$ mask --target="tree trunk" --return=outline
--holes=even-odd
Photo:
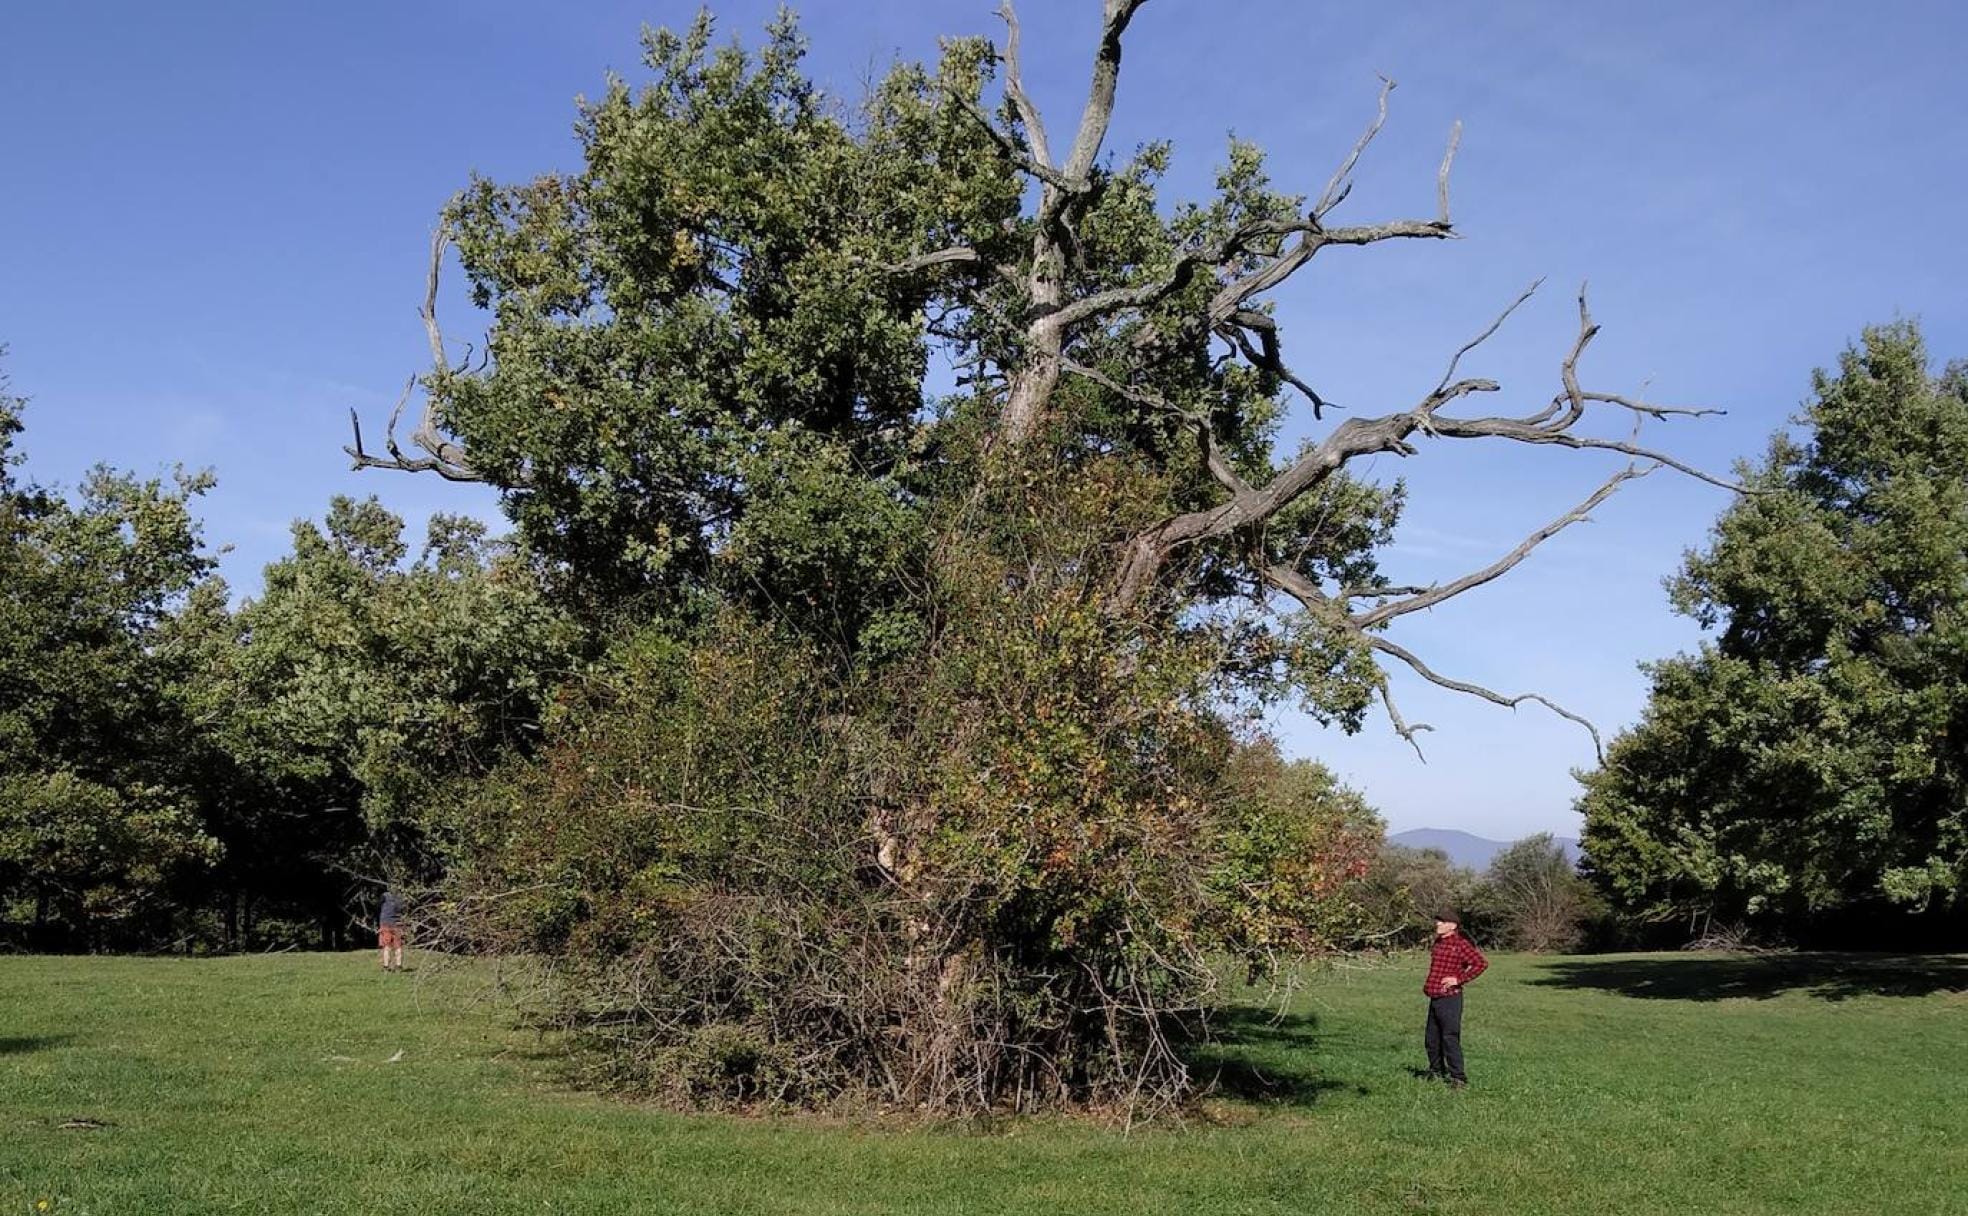
[[[1013,376],[999,431],[1004,442],[1014,448],[1025,444],[1039,429],[1057,386],[1061,370],[1061,338],[1056,326],[1035,326],[1031,332],[1026,364]]]
[[[50,909],[50,897],[45,887],[37,886],[34,921],[30,936],[31,948],[37,951],[46,951],[48,944],[48,925]]]
[[[1031,314],[1037,318],[1027,326],[1023,364],[1012,377],[1000,428],[1001,439],[1015,449],[1035,435],[1043,420],[1060,377],[1064,337],[1063,327],[1052,316],[1063,300],[1064,254],[1051,234],[1041,231],[1035,239],[1034,262],[1027,281]]]

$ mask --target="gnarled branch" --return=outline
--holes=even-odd
[[[1004,54],[1006,94],[1018,115],[1037,164],[1051,168],[1051,158],[1047,137],[1041,116],[1023,81],[1021,54],[1021,29],[1012,0],[1002,0],[998,14],[1008,27]]]
[[[1444,676],[1435,671],[1416,655],[1382,636],[1366,635],[1366,641],[1374,649],[1398,659],[1426,680],[1448,690],[1474,696],[1506,708],[1514,708],[1527,701],[1542,705],[1553,713],[1583,727],[1592,739],[1596,757],[1603,762],[1604,755],[1602,739],[1597,729],[1590,720],[1566,708],[1542,694],[1534,692],[1503,694],[1472,682]]]
[[[1334,406],[1301,378],[1282,360],[1277,323],[1269,314],[1246,309],[1236,313],[1215,332],[1227,341],[1253,366],[1272,375],[1294,387],[1312,404],[1314,420],[1323,420],[1324,410]],[[1253,333],[1257,335],[1257,345],[1253,345],[1249,337]]]
[[[1354,618],[1360,629],[1372,629],[1402,615],[1431,608],[1451,598],[1495,580],[1525,560],[1534,549],[1573,524],[1587,520],[1591,511],[1606,500],[1627,482],[1645,476],[1659,466],[1631,465],[1612,476],[1591,495],[1564,514],[1535,531],[1508,553],[1489,565],[1449,582],[1382,603]]]
[[[436,420],[437,399],[427,389],[420,419],[409,439],[427,454],[421,457],[406,456],[396,439],[397,424],[418,379],[412,377],[392,410],[384,437],[387,459],[366,451],[356,410],[351,409],[353,443],[344,447],[355,469],[375,468],[409,472],[433,472],[450,481],[477,482],[484,479],[469,466],[462,447],[444,438]],[[432,354],[432,376],[439,378],[452,374],[435,310],[443,258],[451,239],[448,223],[440,223],[432,236],[424,299],[419,310]]]
[[[1375,116],[1344,159],[1311,209],[1313,219],[1321,219],[1344,199],[1351,189],[1350,175],[1362,155],[1384,125],[1388,112],[1388,96],[1396,86],[1395,80],[1382,75]]]
[[[1597,755],[1603,760],[1602,740],[1596,727],[1588,720],[1540,693],[1502,694],[1478,684],[1441,675],[1412,652],[1376,632],[1370,632],[1360,624],[1360,618],[1348,615],[1312,581],[1296,570],[1274,565],[1263,572],[1267,582],[1300,602],[1314,617],[1352,636],[1372,650],[1395,657],[1430,682],[1449,690],[1478,697],[1494,704],[1513,709],[1527,701],[1543,705],[1552,712],[1583,727],[1591,737]],[[1431,727],[1407,724],[1394,706],[1382,672],[1380,690],[1392,724],[1403,739],[1420,750],[1414,735]]]
[[[1638,424],[1645,417],[1696,416],[1717,411],[1658,406],[1636,398],[1584,389],[1578,379],[1578,361],[1598,330],[1580,293],[1580,328],[1559,368],[1564,391],[1546,408],[1528,416],[1463,419],[1443,412],[1463,397],[1500,390],[1493,380],[1455,377],[1465,356],[1496,333],[1538,287],[1534,284],[1510,302],[1490,324],[1453,354],[1439,383],[1411,409],[1374,418],[1348,418],[1262,487],[1215,478],[1228,494],[1218,505],[1173,516],[1138,534],[1126,547],[1111,607],[1126,612],[1177,548],[1227,537],[1258,528],[1358,458],[1380,452],[1413,454],[1417,437],[1490,438],[1623,453],[1637,461],[1609,478],[1582,502],[1534,532],[1498,560],[1444,584],[1425,587],[1343,587],[1330,594],[1313,579],[1291,567],[1272,565],[1260,572],[1266,582],[1289,595],[1334,627],[1356,637],[1376,652],[1398,658],[1435,684],[1510,706],[1533,700],[1587,727],[1598,747],[1599,735],[1589,722],[1538,693],[1507,695],[1443,676],[1378,632],[1396,618],[1433,607],[1490,582],[1522,563],[1539,545],[1588,515],[1627,482],[1665,466],[1732,491],[1743,488],[1638,443]],[[1592,404],[1610,404],[1627,410],[1635,419],[1635,436],[1624,440],[1576,434],[1572,429]],[[1390,720],[1412,745],[1414,732],[1390,705]],[[1376,601],[1357,612],[1350,607],[1355,600]]]

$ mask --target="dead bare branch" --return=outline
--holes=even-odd
[[[1413,454],[1417,435],[1446,438],[1494,438],[1578,449],[1616,451],[1636,461],[1607,480],[1581,503],[1538,530],[1496,561],[1445,584],[1426,587],[1342,588],[1333,596],[1294,568],[1274,566],[1261,572],[1265,581],[1294,598],[1333,627],[1354,635],[1376,652],[1397,657],[1436,684],[1510,706],[1533,700],[1586,727],[1599,747],[1597,728],[1538,693],[1510,696],[1442,676],[1376,631],[1400,616],[1429,609],[1504,575],[1552,536],[1580,521],[1627,482],[1663,466],[1734,492],[1744,488],[1638,443],[1638,424],[1644,417],[1694,416],[1715,411],[1659,406],[1625,395],[1584,390],[1578,379],[1578,361],[1597,331],[1581,291],[1579,331],[1560,366],[1564,391],[1545,409],[1525,417],[1458,418],[1441,412],[1462,397],[1499,390],[1494,380],[1455,377],[1463,357],[1495,333],[1538,288],[1533,284],[1451,357],[1441,381],[1412,409],[1375,418],[1349,418],[1260,488],[1216,478],[1229,494],[1218,505],[1175,515],[1136,535],[1125,548],[1111,610],[1124,613],[1176,549],[1257,528],[1360,457],[1376,453]],[[1577,434],[1572,429],[1593,403],[1616,405],[1632,413],[1636,433],[1624,440]],[[1254,365],[1266,366],[1267,355],[1251,343],[1249,329],[1228,336]],[[1238,326],[1264,315],[1253,311],[1231,314]],[[1378,601],[1357,614],[1349,608],[1356,599]],[[1412,745],[1412,732],[1399,721],[1396,727]]]
[[[1567,709],[1541,694],[1532,692],[1509,695],[1498,693],[1481,685],[1444,676],[1436,672],[1413,653],[1380,635],[1366,635],[1366,641],[1374,649],[1400,660],[1425,679],[1446,689],[1478,697],[1503,707],[1514,708],[1527,701],[1542,705],[1555,714],[1583,727],[1591,737],[1597,758],[1603,761],[1603,745],[1597,728],[1587,719]]]
[[[910,273],[938,266],[952,264],[975,264],[983,260],[974,248],[959,245],[913,256],[900,262],[883,264],[880,269],[893,273]]]
[[[1036,162],[1049,168],[1052,162],[1043,121],[1035,103],[1024,86],[1021,57],[1021,29],[1012,0],[1002,0],[998,14],[1008,27],[1004,56],[1006,93],[1019,117]]]
[[[1389,95],[1397,83],[1386,75],[1381,75],[1376,114],[1331,178],[1309,214],[1316,220],[1321,219],[1351,192],[1350,175],[1365,150],[1382,128],[1387,116]]]
[[[1458,349],[1452,357],[1444,375],[1434,390],[1438,392],[1452,380],[1459,365],[1461,358],[1495,334],[1512,314],[1535,294],[1544,281],[1542,276],[1537,279],[1507,306],[1502,311],[1482,332]]]
[[[1508,553],[1489,565],[1447,583],[1379,605],[1353,618],[1360,629],[1370,630],[1402,615],[1431,608],[1451,598],[1495,580],[1525,560],[1534,549],[1573,524],[1587,520],[1589,512],[1605,501],[1627,482],[1645,476],[1659,465],[1631,465],[1612,476],[1587,498],[1564,514],[1535,531]]]
[[[1246,275],[1227,282],[1211,300],[1204,318],[1212,329],[1220,325],[1254,297],[1277,288],[1307,263],[1322,249],[1331,245],[1357,246],[1398,239],[1446,239],[1454,234],[1447,224],[1433,220],[1397,220],[1379,224],[1315,230],[1308,225],[1299,240],[1287,251]]]
[[[1702,482],[1736,493],[1748,494],[1757,492],[1739,483],[1709,473],[1667,454],[1626,441],[1576,435],[1555,427],[1530,424],[1518,419],[1492,418],[1467,420],[1436,416],[1431,422],[1430,433],[1437,437],[1458,439],[1481,438],[1500,438],[1531,444],[1559,446],[1575,450],[1604,450],[1663,465]]]
[[[1064,316],[1066,269],[1079,242],[1072,229],[1069,205],[1091,192],[1094,165],[1111,120],[1125,29],[1144,0],[1104,0],[1102,34],[1096,51],[1088,97],[1071,150],[1056,171],[1059,182],[1048,179],[1041,193],[1033,230],[1031,257],[1024,288],[1030,321],[1024,328],[1025,365],[1011,376],[994,441],[1020,446],[1036,431],[1058,383],[1068,327],[1077,320],[1097,314],[1100,309]],[[1016,32],[1015,21],[1008,21],[1008,31]]]
[[[1276,322],[1269,314],[1246,309],[1238,311],[1225,325],[1219,327],[1216,332],[1230,342],[1250,364],[1273,375],[1297,389],[1312,404],[1314,420],[1322,420],[1325,409],[1335,407],[1286,365],[1281,357],[1280,338]],[[1254,347],[1250,340],[1250,333],[1257,334],[1258,342]]]
[[[443,256],[451,238],[448,222],[441,222],[433,232],[428,267],[425,299],[419,311],[425,327],[432,354],[433,370],[448,370],[449,366],[442,335],[437,321],[435,309]]]
[[[1584,401],[1617,405],[1641,415],[1659,420],[1665,420],[1671,417],[1699,417],[1725,415],[1727,410],[1709,407],[1700,408],[1664,406],[1616,394],[1585,391],[1579,394]]]
[[[1438,221],[1444,228],[1450,225],[1450,209],[1449,192],[1450,174],[1462,131],[1462,124],[1458,119],[1452,127],[1443,159],[1438,171]]]
[[[1428,681],[1449,690],[1475,696],[1501,706],[1513,709],[1528,700],[1542,705],[1554,713],[1583,727],[1592,738],[1596,755],[1603,761],[1603,745],[1597,728],[1590,721],[1536,692],[1506,695],[1474,683],[1440,675],[1410,651],[1360,624],[1365,617],[1346,615],[1343,606],[1320,590],[1316,583],[1295,570],[1274,565],[1265,571],[1266,580],[1298,601],[1314,618],[1350,635],[1373,650],[1397,658]],[[1414,734],[1429,727],[1407,724],[1395,706],[1382,673],[1380,691],[1397,733],[1420,753]]]
[[[1431,586],[1409,585],[1391,585],[1343,589],[1333,598],[1345,601],[1364,598],[1390,598],[1398,596],[1418,594],[1431,590]]]
[[[1123,36],[1130,22],[1145,0],[1105,0],[1102,35],[1096,51],[1088,98],[1073,145],[1061,169],[1067,178],[1077,181],[1088,178],[1110,125],[1121,61]]]
[[[359,420],[351,409],[353,444],[343,449],[353,459],[355,469],[374,468],[410,472],[434,472],[447,480],[475,483],[484,479],[469,466],[462,447],[444,438],[436,421],[437,400],[427,383],[422,414],[410,437],[412,442],[427,454],[423,457],[406,457],[396,440],[396,426],[418,379],[413,376],[392,410],[383,441],[389,458],[378,457],[365,450]],[[444,341],[435,311],[444,254],[451,241],[450,225],[442,221],[432,235],[424,298],[419,310],[432,354],[432,378],[436,381],[455,373],[447,358]]]
[[[1414,749],[1418,758],[1426,764],[1426,757],[1416,736],[1424,732],[1431,732],[1435,729],[1427,723],[1408,723],[1399,710],[1388,682],[1383,675],[1379,690],[1383,706],[1396,733]]]
[[[1275,333],[1255,344],[1239,340],[1231,327],[1240,314],[1263,315],[1246,307],[1253,298],[1277,288],[1328,245],[1357,246],[1402,239],[1446,239],[1455,235],[1448,214],[1448,177],[1460,136],[1460,123],[1454,127],[1438,177],[1438,216],[1432,220],[1410,219],[1326,229],[1321,220],[1350,190],[1350,174],[1385,120],[1388,94],[1395,85],[1383,76],[1375,117],[1346,157],[1318,201],[1300,220],[1260,220],[1241,226],[1217,243],[1185,251],[1162,273],[1142,283],[1107,290],[1069,302],[1060,298],[1053,281],[1043,281],[1037,269],[1043,260],[1036,256],[1031,303],[1042,319],[1034,325],[1034,349],[1049,350],[1068,327],[1098,318],[1151,308],[1188,287],[1205,269],[1221,275],[1223,280],[1199,319],[1204,332],[1216,332],[1253,357],[1253,362],[1304,391],[1319,417],[1328,403],[1285,364],[1275,346]],[[1098,146],[1112,107],[1111,79],[1101,88],[1105,59],[1097,59],[1096,84],[1074,151]],[[1232,269],[1257,240],[1295,237],[1289,246],[1241,274]],[[1114,38],[1113,65],[1118,67],[1118,36],[1139,0],[1108,0],[1109,32]],[[1043,230],[1057,218],[1065,197],[1049,194],[1040,207],[1041,244],[1050,239]],[[1068,179],[1080,181],[1075,159],[1059,169]]]

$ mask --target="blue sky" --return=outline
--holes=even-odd
[[[1809,377],[1866,323],[1917,315],[1937,355],[1968,355],[1968,248],[1957,219],[1968,190],[1968,6],[1936,2],[1347,4],[1273,0],[1151,0],[1131,32],[1111,150],[1162,136],[1176,140],[1175,193],[1200,190],[1231,131],[1269,148],[1277,181],[1316,193],[1371,112],[1377,72],[1399,80],[1390,118],[1341,214],[1356,220],[1433,213],[1435,168],[1451,122],[1466,124],[1453,187],[1460,242],[1335,252],[1287,288],[1280,309],[1295,363],[1331,398],[1361,412],[1405,407],[1435,383],[1448,354],[1536,276],[1547,288],[1464,369],[1503,381],[1511,403],[1548,398],[1574,325],[1572,293],[1588,277],[1602,334],[1582,367],[1588,386],[1728,409],[1728,417],[1650,427],[1648,440],[1715,471],[1756,452],[1801,401]],[[350,472],[341,451],[351,405],[375,419],[426,355],[415,308],[431,218],[471,170],[506,179],[575,166],[572,97],[597,91],[610,68],[636,78],[639,25],[687,22],[696,6],[671,3],[96,3],[74,0],[0,12],[0,336],[15,389],[33,398],[27,443],[35,476],[70,483],[94,460],[148,472],[183,463],[218,471],[206,516],[233,583],[249,589],[296,517],[319,514],[329,494],[374,492],[416,522],[433,509],[487,510],[486,495],[433,480]],[[1659,585],[1724,504],[1723,492],[1661,472],[1634,485],[1502,581],[1400,626],[1395,636],[1453,675],[1551,695],[1610,729],[1634,720],[1645,692],[1636,664],[1692,645],[1696,631],[1669,613]],[[1592,760],[1585,735],[1535,708],[1500,710],[1395,677],[1407,716],[1433,723],[1425,766],[1379,721],[1350,739],[1288,715],[1277,724],[1289,749],[1329,761],[1382,808],[1393,827],[1456,826],[1496,837],[1575,828],[1569,769]],[[1382,459],[1371,475],[1408,478],[1413,506],[1388,568],[1401,582],[1445,579],[1487,561],[1588,493],[1615,466],[1574,453],[1434,443],[1413,460]],[[844,96],[892,58],[932,55],[938,34],[997,33],[987,0],[818,0],[803,6],[818,78]],[[1026,0],[1027,74],[1055,129],[1075,121],[1097,0]],[[751,0],[715,5],[726,32],[753,33],[774,6]],[[443,304],[453,338],[473,332],[456,291]]]

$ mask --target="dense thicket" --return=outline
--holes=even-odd
[[[1323,770],[1246,741],[1218,709],[1214,650],[1207,635],[1178,628],[1139,632],[1122,656],[1084,591],[1094,552],[1059,561],[1061,538],[1086,538],[1125,504],[1100,482],[1065,500],[1017,489],[991,509],[988,539],[945,537],[907,654],[841,666],[824,640],[734,605],[686,632],[656,625],[627,637],[556,715],[546,752],[483,788],[437,920],[467,944],[551,961],[555,979],[541,1013],[581,1035],[610,1079],[694,1102],[871,1100],[933,1110],[1048,1105],[1095,1096],[1165,1098],[1184,1089],[1187,1069],[1177,1049],[1204,1016],[1225,954],[1259,967],[1340,945],[1357,917],[1347,893],[1382,835],[1377,819]],[[1015,566],[1002,550],[1021,537]]]

